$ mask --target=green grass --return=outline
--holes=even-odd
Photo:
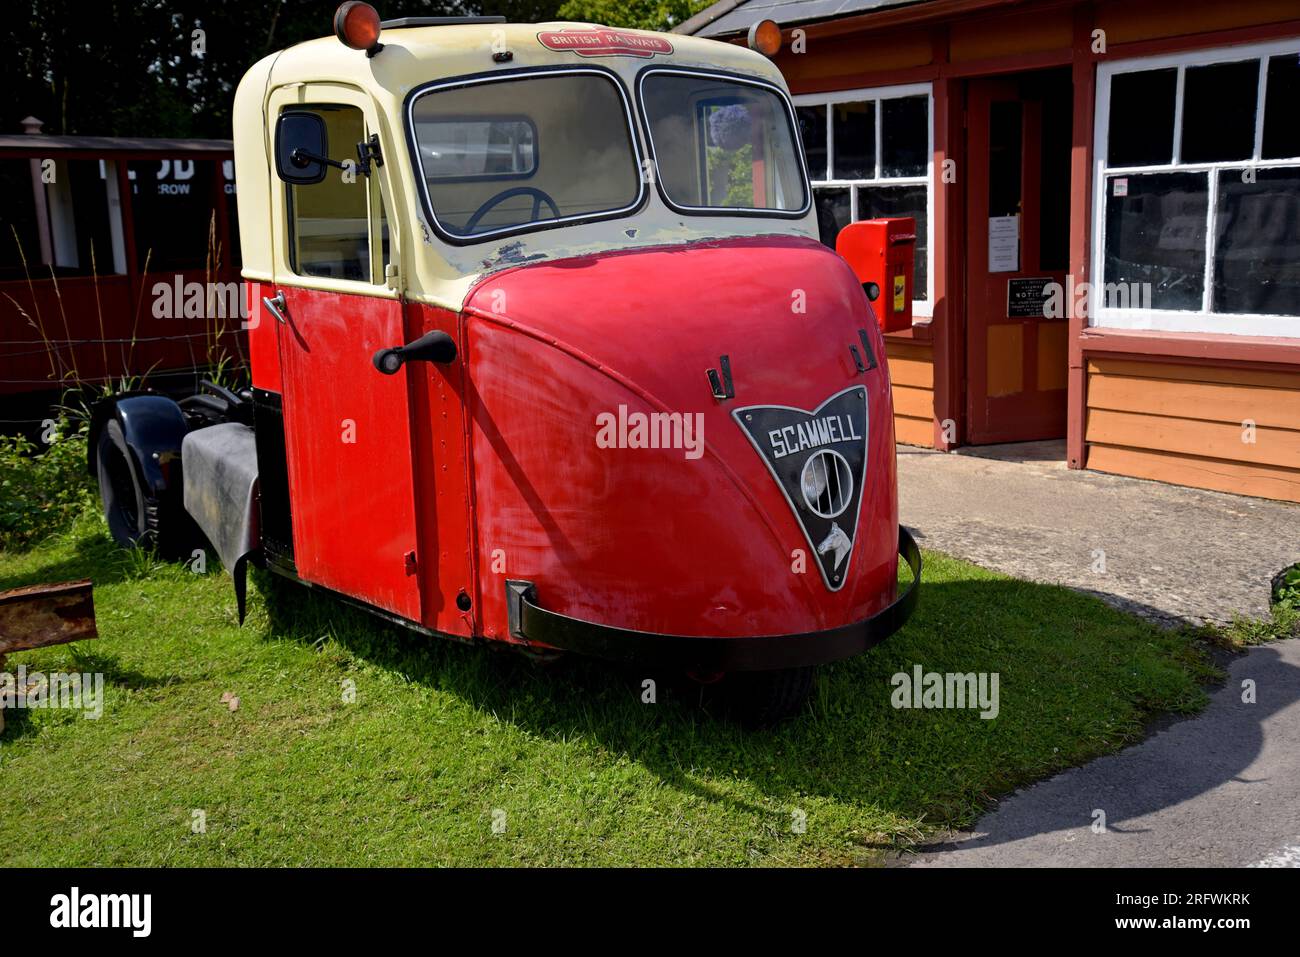
[[[9,669],[104,672],[106,709],[99,721],[66,711],[6,711],[9,726],[0,742],[0,862],[9,865],[822,865],[871,864],[942,827],[968,825],[995,795],[1134,741],[1154,711],[1195,711],[1206,698],[1199,684],[1214,672],[1186,636],[1164,632],[1069,589],[1019,582],[931,552],[919,612],[905,630],[864,656],[824,669],[808,715],[771,731],[747,731],[703,708],[689,685],[660,686],[659,704],[640,703],[640,675],[581,660],[541,668],[515,656],[414,636],[295,586],[258,582],[245,626],[237,626],[230,579],[221,571],[202,576],[115,548],[92,517],[25,553],[0,554],[0,586],[93,577],[101,639],[10,656]],[[890,677],[916,664],[930,671],[999,672],[1001,714],[990,722],[973,711],[894,710]],[[206,812],[206,834],[190,829],[194,809]],[[493,810],[505,811],[506,832],[493,834]],[[241,698],[233,713],[219,700],[225,691]],[[356,683],[356,703],[342,700],[347,679]],[[803,834],[791,828],[797,811],[807,816]]]

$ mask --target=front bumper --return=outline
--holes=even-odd
[[[919,548],[906,528],[899,526],[898,552],[910,567],[913,578],[903,593],[876,615],[838,628],[800,634],[730,637],[679,636],[640,631],[604,625],[555,613],[540,607],[533,582],[506,580],[510,635],[524,642],[615,661],[707,671],[746,671],[769,670],[827,663],[856,655],[878,644],[905,624],[917,606],[922,566]]]

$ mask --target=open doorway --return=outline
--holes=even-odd
[[[966,288],[967,302],[967,439],[974,445],[1060,439],[1066,434],[1068,363],[1068,309],[1057,310],[1049,303],[1053,282],[1065,288],[1069,251],[1070,165],[1073,95],[1069,67],[972,80],[968,85],[967,150],[968,159]]]

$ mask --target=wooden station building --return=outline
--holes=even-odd
[[[1300,5],[1291,0],[723,0],[676,28],[680,32],[743,43],[751,25],[768,18],[783,27],[782,47],[775,57],[793,92],[825,242],[850,220],[912,214],[918,223],[914,325],[888,337],[898,442],[947,450],[960,446],[1057,439],[1068,465],[1300,503]]]

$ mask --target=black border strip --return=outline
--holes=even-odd
[[[709,671],[747,671],[770,670],[828,663],[864,652],[899,630],[913,614],[918,602],[922,569],[920,550],[907,528],[899,526],[898,551],[911,568],[913,579],[904,592],[885,608],[870,618],[828,630],[799,634],[729,637],[676,636],[608,626],[548,611],[537,604],[536,588],[530,581],[506,580],[506,592],[510,632],[515,638],[604,659]]]

